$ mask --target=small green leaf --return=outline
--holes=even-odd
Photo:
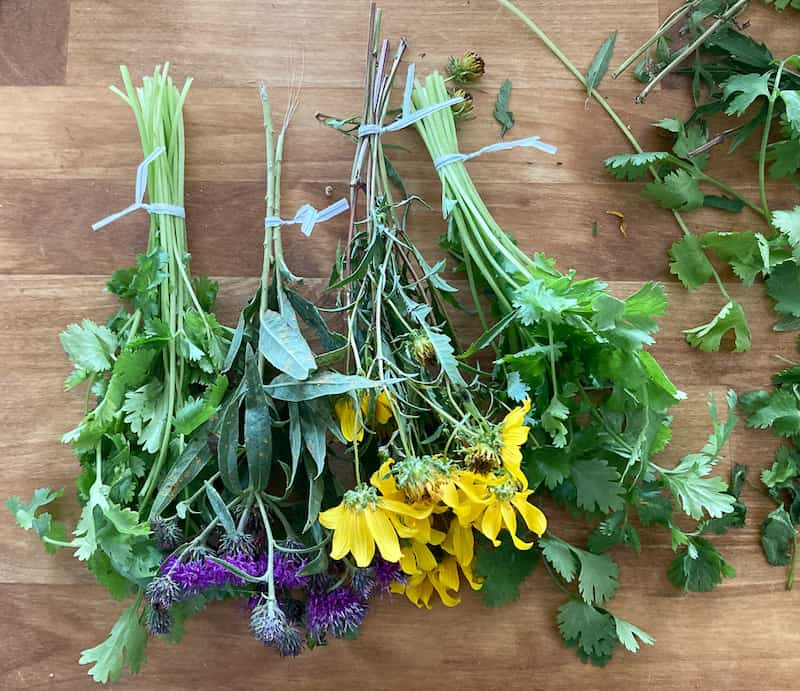
[[[506,132],[514,126],[514,115],[509,109],[509,103],[512,86],[511,80],[506,79],[501,86],[496,99],[494,110],[494,118],[501,126],[501,136],[504,136]]]
[[[749,350],[751,345],[750,330],[743,309],[739,303],[731,301],[725,304],[720,311],[709,323],[684,331],[689,344],[706,352],[719,350],[723,336],[729,331],[733,330],[735,335],[735,350],[739,352]]]
[[[171,464],[158,489],[151,510],[151,515],[158,517],[177,496],[205,467],[211,459],[212,454],[208,444],[207,432],[202,428],[187,445],[177,459]]]
[[[620,154],[612,156],[605,160],[604,164],[608,172],[614,177],[618,179],[631,181],[643,178],[648,172],[651,167],[658,162],[670,159],[671,155],[667,152],[644,152],[633,154]]]
[[[642,193],[644,197],[651,199],[663,208],[679,211],[686,212],[702,207],[706,196],[700,189],[698,180],[686,170],[680,169],[668,174],[661,179],[648,183]]]
[[[111,369],[114,354],[118,345],[116,337],[107,327],[98,325],[90,320],[84,320],[81,325],[71,324],[60,335],[61,344],[69,358],[80,368],[90,372],[101,372]]]
[[[587,89],[587,94],[591,95],[592,90],[597,88],[606,74],[613,54],[618,32],[614,31],[601,45],[594,57],[586,75]]]
[[[707,282],[712,276],[714,269],[706,256],[700,241],[696,235],[687,235],[673,244],[669,251],[671,259],[670,266],[670,272],[678,277],[685,287],[689,290],[695,290]]]
[[[741,116],[758,97],[770,97],[770,79],[772,75],[771,71],[761,75],[755,74],[738,74],[731,77],[722,84],[724,98],[729,102],[725,111],[727,115]]]
[[[205,483],[205,492],[215,516],[219,519],[219,523],[223,528],[229,538],[235,538],[237,531],[233,517],[216,489],[207,481]]]
[[[769,514],[762,525],[761,532],[761,540],[767,561],[772,565],[785,565],[789,563],[797,536],[797,532],[787,511],[782,505]]]

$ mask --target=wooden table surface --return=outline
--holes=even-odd
[[[125,62],[137,78],[167,59],[176,78],[195,77],[186,107],[188,227],[194,270],[221,278],[221,315],[230,321],[253,289],[259,270],[264,188],[263,136],[256,82],[265,79],[281,112],[290,70],[304,63],[302,101],[287,142],[283,197],[286,211],[306,202],[324,206],[326,186],[345,194],[352,152],[348,141],[316,123],[315,111],[346,116],[360,109],[368,4],[366,0],[138,0],[3,0],[0,4],[0,377],[0,494],[28,496],[36,486],[68,487],[59,515],[72,521],[79,509],[71,491],[77,464],[57,439],[79,418],[79,394],[61,392],[68,366],[56,336],[71,320],[106,317],[115,302],[101,290],[110,271],[130,263],[145,244],[146,219],[135,214],[94,235],[90,223],[130,203],[140,146],[131,113],[106,87],[118,81],[118,65]],[[235,604],[215,606],[191,622],[181,647],[152,641],[145,671],[122,685],[132,688],[568,688],[790,688],[800,665],[800,628],[791,621],[800,597],[784,591],[785,570],[767,566],[759,544],[759,526],[770,504],[748,487],[749,525],[716,541],[739,575],[710,594],[682,594],[671,587],[664,574],[672,552],[664,532],[646,531],[642,556],[619,551],[622,586],[613,610],[656,636],[657,644],[634,655],[620,652],[605,670],[584,665],[559,641],[554,614],[563,597],[541,571],[524,584],[521,601],[503,610],[488,610],[469,594],[459,608],[420,611],[398,597],[375,604],[357,642],[337,642],[292,660],[281,659],[249,638],[244,612]],[[679,235],[671,217],[638,197],[638,186],[612,182],[601,169],[604,157],[627,148],[620,134],[563,69],[516,19],[489,0],[385,0],[386,35],[407,37],[419,72],[443,66],[447,56],[470,48],[484,56],[489,69],[476,98],[478,118],[463,127],[463,150],[481,147],[498,136],[490,111],[500,82],[511,77],[517,136],[537,134],[561,147],[555,160],[524,152],[497,153],[470,168],[488,204],[526,250],[542,250],[583,275],[600,275],[618,292],[632,291],[646,278],[665,281],[672,301],[654,352],[689,399],[677,408],[670,460],[702,444],[707,431],[706,392],[766,386],[778,353],[792,353],[793,338],[772,333],[770,307],[761,287],[732,289],[745,306],[753,328],[753,350],[746,354],[703,354],[689,350],[680,331],[708,319],[719,306],[713,288],[688,295],[667,271],[666,249]],[[77,665],[79,651],[104,639],[121,609],[68,552],[47,558],[37,540],[14,526],[8,512],[0,512],[0,688],[89,687],[86,668]],[[521,4],[582,68],[611,30],[620,29],[616,63],[647,38],[677,0],[524,0]],[[649,123],[690,107],[684,83],[670,79],[642,107],[632,104],[637,85],[626,77],[603,88],[646,147],[664,147]],[[286,254],[295,272],[313,279],[325,276],[345,223],[337,218],[306,239],[288,232]],[[758,7],[748,11],[753,33],[782,55],[796,52],[800,18]],[[439,183],[415,133],[395,135],[413,150],[395,157],[412,190],[438,201]],[[771,462],[773,443],[768,435],[739,430],[727,457],[758,469]],[[428,255],[438,256],[439,215],[416,212],[412,233]],[[745,154],[722,175],[754,194],[755,166]],[[689,217],[694,228],[716,229],[720,218],[700,212]],[[773,197],[778,209],[797,202],[796,190],[777,188]],[[621,236],[606,209],[624,211],[629,227],[627,239]],[[567,521],[558,532],[578,539],[582,526]]]

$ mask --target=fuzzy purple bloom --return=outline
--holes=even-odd
[[[145,626],[148,632],[152,635],[164,635],[170,632],[172,624],[172,615],[169,609],[160,606],[156,604],[151,604],[146,607],[145,614]]]
[[[244,579],[222,566],[203,556],[197,557],[183,562],[179,557],[171,556],[162,563],[161,570],[163,574],[168,574],[184,594],[189,595],[198,593],[214,587],[229,585],[243,586],[247,583]],[[245,554],[223,557],[228,563],[251,576],[262,576],[266,570],[267,562],[266,554],[255,558]]]
[[[181,598],[182,594],[182,590],[181,585],[174,580],[169,574],[162,574],[154,577],[147,585],[145,590],[145,594],[148,600],[153,604],[165,609],[169,608],[173,603]]]
[[[327,632],[338,638],[355,632],[360,626],[367,612],[368,607],[362,600],[359,594],[354,592],[348,587],[338,587],[331,591],[319,590],[313,590],[309,593],[306,605],[306,624],[310,635],[317,640],[322,640]]]
[[[260,602],[252,611],[251,616],[250,627],[254,637],[266,645],[277,649],[282,656],[289,656],[293,657],[299,655],[302,649],[302,639],[299,630],[287,620],[286,616],[275,601],[271,603],[263,596]]]
[[[398,563],[390,562],[376,556],[373,562],[374,576],[378,590],[382,592],[388,592],[392,582],[407,583],[407,575],[403,573]]]
[[[307,564],[307,560],[303,558],[298,554],[276,551],[274,555],[273,576],[275,585],[286,590],[291,590],[297,588],[306,588],[309,583],[309,577],[299,574]]]

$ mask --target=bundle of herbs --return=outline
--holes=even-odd
[[[76,367],[65,382],[67,389],[86,383],[86,408],[82,423],[62,437],[72,448],[80,463],[77,490],[83,509],[69,539],[66,528],[41,509],[63,493],[39,488],[27,504],[14,497],[6,502],[20,526],[36,531],[49,551],[70,548],[117,600],[136,596],[112,630],[108,640],[82,654],[81,663],[94,665],[90,671],[96,681],[116,680],[124,665],[134,672],[143,664],[147,628],[154,632],[164,627],[164,615],[156,604],[145,606],[145,593],[162,560],[162,549],[199,522],[184,512],[185,527],[160,517],[163,509],[178,496],[180,476],[202,466],[212,455],[207,443],[209,421],[215,414],[229,383],[222,371],[230,334],[212,315],[218,286],[204,277],[190,278],[183,207],[185,150],[182,109],[190,81],[179,92],[164,66],[135,89],[126,68],[121,69],[125,92],[113,89],[133,109],[145,158],[137,176],[137,202],[122,213],[145,207],[151,215],[147,252],[138,257],[136,265],[115,272],[107,286],[124,304],[104,326],[89,320],[70,325],[61,336],[62,346]],[[116,214],[95,225],[97,229],[122,214]],[[141,202],[146,184],[151,204]],[[185,501],[188,508],[197,493]]]
[[[532,490],[521,468],[521,450],[530,430],[523,423],[531,402],[522,399],[519,405],[503,405],[479,378],[481,373],[455,358],[455,336],[444,306],[453,299],[454,290],[441,275],[445,262],[429,265],[407,232],[408,211],[415,198],[394,199],[383,139],[384,133],[410,124],[413,65],[409,70],[401,118],[385,124],[392,86],[407,45],[401,40],[390,62],[388,41],[380,39],[380,10],[372,10],[364,102],[361,118],[342,120],[323,118],[327,125],[348,133],[357,132],[351,183],[351,223],[347,246],[335,265],[330,287],[339,291],[338,306],[346,320],[348,348],[344,368],[348,378],[382,382],[381,388],[368,392],[355,388],[335,403],[335,409],[354,467],[354,481],[338,505],[320,514],[320,523],[333,530],[332,558],[352,559],[356,568],[369,566],[377,549],[383,561],[399,563],[403,578],[391,587],[419,607],[431,607],[434,595],[446,606],[458,605],[463,583],[474,589],[493,587],[494,577],[479,578],[475,572],[480,566],[479,542],[496,545],[502,551],[504,565],[512,562],[514,552],[528,553],[546,529],[545,515],[531,501]],[[445,94],[429,110],[446,110],[462,102]]]
[[[530,433],[524,452],[523,469],[533,488],[594,525],[586,550],[558,538],[556,525],[537,544],[552,576],[564,584],[577,580],[578,593],[559,609],[559,624],[564,641],[577,646],[580,656],[597,664],[605,664],[618,641],[634,652],[638,647],[625,623],[616,619],[603,607],[617,590],[618,569],[607,550],[621,544],[640,550],[640,537],[634,518],[643,526],[660,525],[668,528],[677,554],[668,571],[674,585],[689,590],[708,590],[734,572],[703,535],[721,523],[728,523],[737,506],[736,492],[718,477],[708,477],[737,419],[731,413],[725,423],[719,422],[713,399],[710,405],[715,431],[701,453],[687,455],[675,468],[660,467],[653,459],[671,439],[669,408],[683,397],[647,350],[667,303],[662,286],[650,282],[625,300],[612,296],[602,282],[556,271],[555,261],[539,253],[530,259],[498,225],[480,197],[459,154],[456,125],[452,111],[440,111],[424,117],[416,126],[439,172],[443,189],[443,209],[449,225],[443,243],[462,265],[484,325],[490,318],[482,312],[481,297],[489,297],[495,322],[461,358],[468,359],[491,344],[494,349],[493,385],[504,388],[507,400],[531,397]],[[446,78],[436,71],[414,87],[414,103],[419,109],[444,97]],[[677,513],[685,513],[697,523],[692,531],[680,528]],[[602,645],[593,646],[592,637],[601,624],[608,631]],[[503,556],[486,554],[487,564]],[[732,392],[727,399],[731,410],[736,400]]]

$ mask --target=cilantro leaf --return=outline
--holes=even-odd
[[[98,325],[88,319],[79,324],[71,324],[60,335],[60,340],[63,348],[68,356],[78,368],[91,372],[102,372],[111,368],[114,354],[118,345],[116,337],[107,327]]]
[[[147,453],[156,453],[160,448],[168,422],[168,400],[161,382],[154,379],[135,390],[126,392],[122,410],[126,413],[125,422],[131,425],[131,430],[138,436],[138,442]]]
[[[139,670],[145,659],[145,652],[147,641],[147,633],[139,620],[138,601],[124,611],[113,627],[108,638],[97,646],[83,651],[79,660],[80,665],[94,663],[89,672],[95,682],[104,683],[118,681],[124,666],[134,673]]]
[[[668,174],[661,179],[646,184],[643,193],[644,197],[651,199],[663,208],[679,211],[689,211],[703,207],[705,196],[700,189],[698,180],[692,174],[685,170],[679,169]]]
[[[603,610],[598,609],[575,598],[571,599],[559,608],[557,618],[559,629],[563,639],[567,644],[576,646],[582,655],[582,659],[589,660],[595,665],[602,666],[607,663],[618,641],[614,617]]]
[[[619,567],[607,554],[595,554],[575,547],[549,533],[539,541],[543,556],[566,582],[572,582],[578,575],[578,591],[587,604],[602,604],[613,596],[618,586]]]
[[[776,301],[774,308],[779,313],[796,317],[800,317],[800,267],[794,261],[786,261],[773,268],[767,281],[768,294]]]
[[[509,373],[507,377],[507,386],[506,390],[509,398],[517,402],[522,402],[528,397],[530,390],[530,386],[521,380],[520,372],[515,370]]]
[[[647,152],[632,154],[618,154],[610,157],[604,161],[604,165],[607,171],[614,177],[618,179],[631,181],[643,178],[648,172],[651,166],[656,163],[670,158],[670,153],[661,151],[663,152]]]
[[[668,571],[668,576],[672,584],[677,588],[695,592],[708,592],[721,583],[723,577],[735,577],[735,569],[723,559],[711,542],[699,537],[690,539],[689,545],[680,548],[677,554],[670,564]]]
[[[780,446],[776,453],[776,459],[770,468],[761,470],[761,482],[769,489],[774,489],[787,481],[800,475],[800,459],[795,449],[785,446]]]
[[[706,324],[683,331],[690,345],[706,352],[718,351],[723,337],[730,331],[734,331],[735,337],[735,350],[739,352],[748,350],[751,345],[751,334],[744,311],[740,304],[731,300],[725,304],[714,318]]]
[[[510,541],[505,541],[495,548],[487,546],[483,546],[477,550],[475,569],[475,573],[484,580],[481,589],[481,597],[485,605],[491,607],[499,607],[517,600],[520,594],[519,586],[532,572],[538,560],[538,554],[537,550],[521,551],[516,549]]]
[[[654,638],[629,622],[614,616],[616,634],[619,641],[627,650],[633,653],[637,653],[640,647],[639,640],[646,645],[652,645],[656,642]]]
[[[551,435],[555,447],[562,448],[567,445],[567,440],[566,436],[568,431],[564,423],[569,417],[569,410],[560,400],[557,395],[554,395],[548,406],[543,412],[541,418],[541,424],[543,429]]]
[[[510,79],[505,79],[499,90],[496,100],[493,114],[495,119],[501,126],[501,136],[504,136],[506,132],[514,126],[514,115],[509,109],[509,103],[512,85]]]
[[[66,531],[63,525],[54,521],[50,512],[36,513],[40,508],[49,504],[63,495],[63,488],[53,492],[47,488],[39,488],[34,491],[30,502],[26,503],[22,502],[18,496],[13,496],[7,499],[5,503],[8,509],[14,516],[16,523],[25,530],[33,529],[40,538],[62,541],[66,540]],[[45,549],[52,554],[59,547],[45,541]]]
[[[790,436],[800,433],[800,411],[797,397],[791,390],[779,389],[766,397],[761,399],[759,404],[747,421],[747,426],[753,428],[764,429],[768,427],[773,427],[774,432],[781,436]],[[745,398],[746,404],[753,404],[754,398],[750,396]]]
[[[518,310],[519,321],[526,326],[531,326],[542,320],[548,321],[555,324],[563,322],[563,312],[577,306],[578,302],[574,298],[561,295],[556,289],[546,284],[542,279],[531,278],[525,285],[517,289],[514,299],[514,305]]]
[[[722,83],[723,94],[728,103],[725,113],[730,116],[734,115],[741,116],[758,97],[769,97],[770,93],[769,83],[772,71],[759,75],[750,73],[734,75]]]
[[[669,251],[671,259],[670,266],[670,272],[678,277],[681,282],[689,290],[695,290],[707,282],[713,274],[713,267],[705,254],[699,238],[695,235],[687,235],[673,244]]]
[[[783,506],[779,506],[767,516],[761,527],[761,541],[767,561],[772,565],[787,565],[791,557],[792,550],[796,548],[797,531],[792,523],[790,515]]]
[[[623,489],[620,483],[620,476],[616,469],[610,466],[606,460],[602,459],[576,461],[571,468],[571,476],[577,490],[577,505],[589,512],[600,511],[604,513],[608,513],[622,509],[623,505]]]
[[[775,211],[772,215],[772,220],[773,224],[787,239],[793,247],[797,247],[800,242],[800,204],[791,211]]]

